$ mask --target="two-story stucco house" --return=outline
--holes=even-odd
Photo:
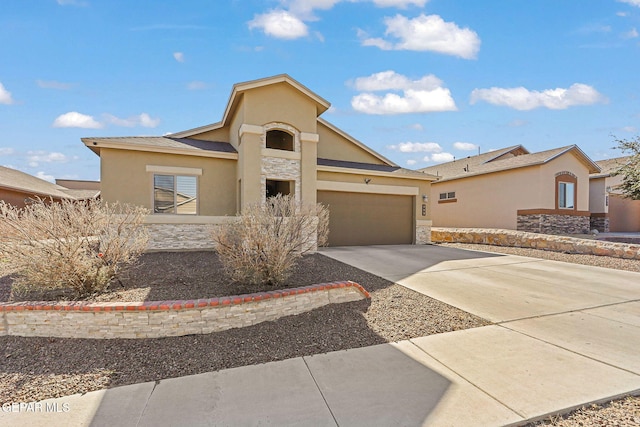
[[[101,198],[109,203],[117,201],[145,206],[152,212],[147,219],[152,236],[152,248],[210,247],[209,227],[229,220],[250,204],[264,202],[269,195],[289,194],[302,203],[323,203],[330,207],[329,245],[407,244],[424,243],[430,240],[430,222],[427,201],[434,175],[403,169],[320,117],[330,107],[330,103],[286,74],[234,85],[221,121],[193,129],[159,137],[141,137],[81,138],[85,145],[101,157]]]

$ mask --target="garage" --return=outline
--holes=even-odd
[[[328,206],[330,211],[330,221],[329,246],[379,245],[392,244],[412,244],[414,239],[414,196],[346,192],[334,191],[318,191],[317,196],[318,202]]]

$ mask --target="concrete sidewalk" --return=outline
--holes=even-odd
[[[332,248],[323,253],[495,321],[496,325],[424,337],[395,343],[336,352],[110,389],[40,402],[40,407],[0,411],[0,425],[58,426],[184,426],[226,425],[437,426],[498,426],[516,424],[590,403],[640,391],[640,274],[526,258],[424,246]]]

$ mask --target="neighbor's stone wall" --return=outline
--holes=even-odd
[[[602,233],[606,233],[610,231],[609,221],[609,217],[597,216],[590,216],[590,230],[597,230]]]
[[[137,303],[44,302],[0,303],[0,335],[106,339],[117,338],[152,338],[198,334],[206,334],[274,320],[284,316],[303,313],[328,304],[355,301],[370,297],[368,292],[359,284],[349,281],[315,285],[292,289],[246,295],[187,301],[161,301]]]
[[[531,214],[527,215],[517,215],[517,230],[537,233],[550,234],[556,234],[560,233],[571,234],[575,234],[588,233],[590,229],[589,216],[560,215],[540,214]]]
[[[175,250],[198,249],[213,249],[215,246],[212,236],[214,228],[218,225],[208,224],[145,224],[149,235],[148,250]]]
[[[559,252],[596,255],[630,259],[640,259],[640,245],[636,244],[618,243],[569,237],[500,229],[449,228],[432,228],[431,238],[433,243],[466,243],[531,248]]]

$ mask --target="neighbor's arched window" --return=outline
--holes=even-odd
[[[266,148],[283,150],[290,151],[294,151],[294,139],[292,135],[287,132],[280,130],[269,130],[266,134]]]

